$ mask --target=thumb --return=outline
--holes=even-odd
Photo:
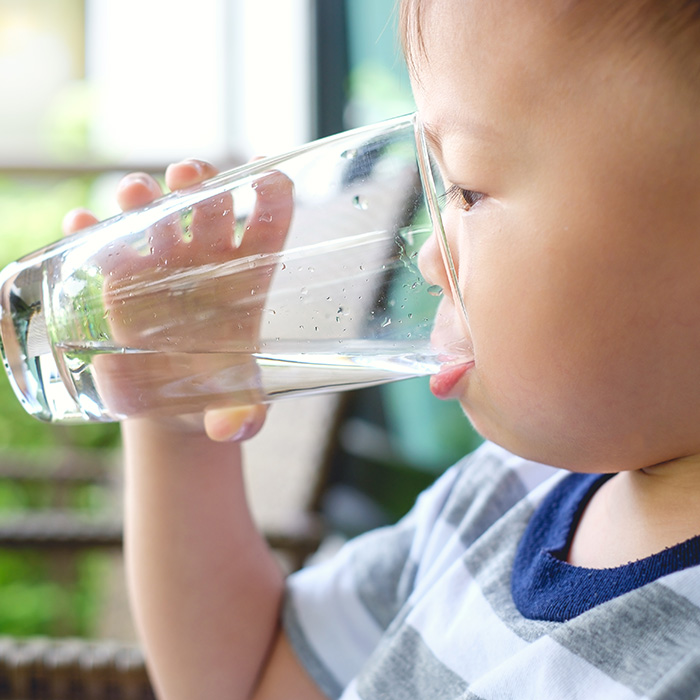
[[[215,408],[207,410],[204,417],[204,427],[209,438],[217,442],[234,441],[241,441],[251,438],[259,432],[263,425],[267,414],[267,407],[262,404],[258,405],[241,407],[237,406]]]

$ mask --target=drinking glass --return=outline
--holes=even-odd
[[[436,372],[447,363],[468,359],[470,348],[431,346],[431,329],[442,290],[423,279],[417,265],[420,249],[434,231],[449,271],[449,259],[439,209],[439,189],[417,117],[411,115],[319,140],[287,154],[258,161],[222,174],[198,186],[168,194],[145,207],[106,220],[9,265],[0,273],[0,334],[4,364],[13,387],[27,412],[44,421],[114,421],[141,415],[197,415],[210,408],[272,401],[284,397],[357,388]]]

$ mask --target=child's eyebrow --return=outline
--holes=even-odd
[[[470,119],[463,119],[459,121],[454,120],[444,125],[439,125],[423,121],[422,126],[426,140],[436,154],[441,154],[444,134],[455,133],[459,133],[466,134],[473,138],[485,141],[495,141],[498,137],[498,132],[490,125]]]
[[[442,153],[442,140],[438,128],[430,123],[422,122],[421,126],[425,136],[426,140],[434,153]]]

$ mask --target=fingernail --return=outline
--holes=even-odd
[[[188,158],[180,162],[182,164],[194,168],[199,175],[203,172],[203,165],[201,161],[197,159],[193,158]]]
[[[256,420],[246,420],[234,434],[227,438],[227,441],[236,442],[244,440],[253,435],[256,424]]]
[[[131,173],[133,174],[126,175],[122,181],[121,186],[126,186],[141,185],[149,189],[153,189],[153,179],[146,174],[138,173]]]

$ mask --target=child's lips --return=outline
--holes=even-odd
[[[430,379],[430,388],[432,393],[439,399],[445,400],[457,397],[461,393],[457,390],[457,386],[465,375],[474,365],[474,360],[455,364],[446,364],[435,374]]]

